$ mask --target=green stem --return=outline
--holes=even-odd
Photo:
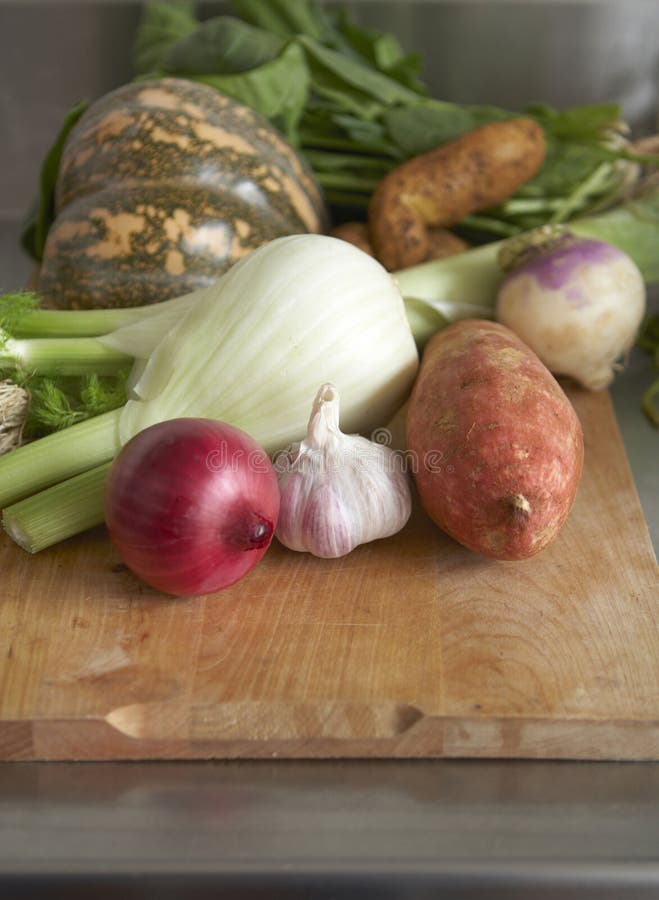
[[[450,321],[467,317],[494,318],[497,291],[503,276],[497,257],[504,241],[496,241],[453,256],[420,264],[394,273],[394,277],[405,300],[423,301]],[[659,192],[655,190],[633,201],[596,215],[570,221],[566,227],[577,235],[611,243],[627,253],[637,265],[647,285],[659,283]],[[415,338],[422,343],[427,337],[424,323],[415,331],[415,321],[411,322]]]
[[[364,139],[358,141],[349,137],[342,137],[334,133],[330,129],[318,128],[308,128],[300,127],[300,137],[303,155],[309,151],[340,150],[355,151],[366,157],[387,163],[390,170],[397,162],[403,162],[404,158],[395,146],[382,148],[382,142],[370,144]]]
[[[166,316],[174,309],[189,307],[201,291],[196,291],[189,294],[152,304],[136,307],[86,310],[64,310],[30,309],[12,314],[10,332],[13,338],[45,337],[54,338],[63,337],[95,337],[109,334],[122,327],[146,320]],[[2,312],[2,303],[5,298],[0,297],[0,315]]]
[[[110,460],[118,453],[120,446],[118,427],[121,409],[117,409],[92,418],[24,445],[0,457],[0,508],[4,508],[18,500]],[[52,514],[57,518],[57,511]]]
[[[2,519],[3,526],[11,538],[28,552],[35,553],[103,522],[104,516],[104,487],[107,471],[112,463],[108,462],[60,483],[16,503],[4,509]]]
[[[450,320],[460,317],[492,317],[497,288],[502,277],[497,260],[498,252],[503,242],[494,242],[456,255],[425,263],[396,272],[395,277],[403,297],[423,301]]]
[[[110,332],[150,315],[158,315],[160,304],[153,304],[149,306],[134,306],[127,309],[39,309],[29,310],[16,316],[12,322],[11,335],[22,338],[37,337],[93,337]]]
[[[518,196],[506,201],[503,206],[505,213],[512,216],[519,215],[525,215],[530,213],[539,214],[544,214],[562,208],[565,202],[564,198],[533,197]]]
[[[63,337],[92,337],[110,332],[121,326],[140,319],[149,314],[150,309],[155,309],[155,305],[151,307],[135,307],[128,309],[59,310],[38,309],[26,312],[17,317],[11,331],[16,337],[27,338],[47,335],[52,338]]]
[[[353,170],[368,170],[376,173],[381,177],[391,169],[391,164],[386,160],[357,153],[343,153],[310,149],[305,151],[305,156],[314,169],[329,171],[336,170],[340,171],[349,168]]]
[[[591,173],[589,177],[572,192],[554,212],[549,220],[549,224],[563,223],[578,211],[588,198],[599,191],[610,177],[610,163],[602,163]]]
[[[365,210],[367,209],[370,195],[368,192],[356,193],[345,191],[334,190],[330,188],[326,188],[323,192],[328,203],[337,207],[353,207]]]
[[[368,193],[375,189],[380,180],[377,176],[375,177],[363,175],[355,176],[349,172],[343,173],[340,172],[316,171],[316,179],[323,188],[329,188],[360,191]]]
[[[406,316],[414,337],[417,347],[420,353],[432,336],[448,324],[448,318],[432,305],[412,297],[405,297],[404,300]]]
[[[460,225],[465,228],[483,232],[491,234],[498,238],[506,238],[519,234],[520,230],[520,226],[489,216],[483,216],[472,214],[461,220]]]
[[[642,408],[647,418],[654,427],[659,428],[659,379],[656,379],[644,393],[642,399]]]
[[[88,374],[107,375],[116,374],[118,367],[129,365],[133,358],[101,343],[94,338],[70,338],[52,338],[10,339],[6,341],[0,355],[0,369],[15,369],[41,375],[76,376]]]

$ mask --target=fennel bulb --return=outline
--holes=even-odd
[[[179,416],[204,416],[224,420],[245,430],[270,453],[305,435],[308,419],[309,396],[315,393],[318,383],[332,382],[343,397],[342,430],[367,433],[386,422],[408,395],[418,367],[418,355],[401,296],[392,278],[378,262],[342,240],[326,236],[303,234],[276,239],[240,260],[223,276],[215,292],[209,290],[168,333],[152,353],[120,417],[121,444],[150,424]]]

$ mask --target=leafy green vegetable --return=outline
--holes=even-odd
[[[573,140],[581,139],[587,143],[594,141],[598,144],[597,138],[613,126],[619,124],[620,110],[618,105],[614,103],[595,104],[574,106],[562,111],[557,111],[544,104],[534,104],[528,107],[528,112],[541,121],[556,138],[565,138]]]
[[[196,81],[206,84],[250,107],[269,119],[286,137],[292,146],[299,145],[298,125],[309,92],[309,79],[302,50],[298,45],[292,43],[286,45],[278,56],[257,68],[240,74],[226,75],[200,75],[195,77]],[[184,76],[184,73],[170,71],[166,73]]]
[[[345,9],[334,10],[313,0],[231,0],[232,14],[200,19],[191,0],[156,1],[145,5],[132,52],[137,79],[170,75],[195,80],[211,86],[265,115],[307,158],[338,217],[363,214],[376,181],[401,162],[451,140],[480,124],[525,113],[536,119],[544,129],[547,142],[546,160],[540,171],[503,205],[466,219],[460,224],[479,242],[528,230],[544,223],[566,221],[618,201],[642,161],[659,162],[659,158],[633,155],[622,136],[619,105],[608,103],[576,106],[560,111],[539,103],[517,112],[490,106],[465,106],[433,98],[420,77],[420,58],[404,52],[395,36],[357,25]],[[72,112],[44,166],[38,217],[33,211],[22,244],[38,260],[53,213],[52,199],[62,143],[79,111]]]
[[[640,331],[637,343],[639,347],[651,355],[654,368],[659,372],[659,313],[647,317]],[[659,428],[659,377],[657,377],[644,393],[642,400],[642,408],[646,416],[653,426]]]
[[[422,61],[419,54],[405,54],[400,44],[394,35],[381,32],[375,29],[362,29],[351,22],[345,10],[338,10],[336,14],[336,25],[340,33],[347,41],[349,45],[361,58],[365,59],[374,67],[419,94],[426,94],[428,90],[419,77]]]
[[[297,38],[306,51],[315,90],[322,96],[325,91],[338,83],[348,96],[363,96],[386,107],[397,104],[416,102],[418,98],[416,93],[385,74],[361,61],[342,54],[307,36],[301,35]]]
[[[162,56],[160,66],[174,72],[203,75],[210,73],[221,75],[231,75],[249,71],[273,60],[280,52],[286,42],[272,33],[250,25],[235,17],[220,16],[202,23],[192,32],[169,47]]]
[[[285,38],[298,34],[306,34],[318,40],[330,42],[336,38],[329,20],[323,9],[312,0],[270,0],[266,4],[260,0],[235,0],[230,4],[238,16],[248,22],[268,30],[281,37]]]
[[[455,138],[480,124],[521,114],[495,107],[458,105],[432,98],[419,76],[419,56],[405,55],[395,36],[358,26],[343,8],[333,13],[313,0],[232,0],[232,11],[248,26],[234,49],[232,32],[237,26],[230,16],[210,20],[191,33],[172,38],[170,51],[161,52],[158,72],[199,79],[264,112],[306,154],[330,203],[366,207],[373,186],[365,171],[385,173],[402,161]],[[557,110],[537,103],[522,112],[535,118],[545,129],[548,149],[545,165],[508,203],[464,223],[467,227],[495,235],[518,233],[549,221],[563,221],[617,198],[630,170],[625,161],[631,155],[620,138],[620,108],[611,102]],[[288,65],[277,67],[278,92],[292,91],[285,115],[262,100],[271,92],[276,70],[268,68],[284,54]],[[217,81],[217,76],[252,57],[251,83]],[[285,41],[286,50],[264,63],[262,54],[275,53],[279,41]],[[291,90],[306,70],[305,92]],[[147,18],[159,16],[160,3],[148,7]],[[331,158],[333,151],[343,154],[340,169]],[[144,24],[138,35],[142,48],[147,42]],[[293,45],[302,54],[290,59]],[[140,75],[150,74],[143,66]]]
[[[157,70],[163,65],[165,56],[176,42],[185,39],[187,35],[197,30],[199,24],[195,12],[193,0],[170,0],[170,2],[151,4],[146,7],[133,48],[133,65],[137,72]]]
[[[30,394],[29,412],[26,427],[25,435],[30,438],[40,437],[52,432],[65,429],[77,423],[123,406],[126,401],[126,382],[129,370],[119,370],[115,376],[101,376],[94,373],[79,378],[67,378],[35,377],[25,382]]]
[[[20,291],[4,294],[0,299],[0,348],[7,336],[14,336],[18,324],[24,319],[26,315],[38,309],[41,304],[40,295],[31,291]]]
[[[47,155],[42,165],[39,183],[39,194],[23,221],[20,238],[21,245],[30,256],[36,260],[41,260],[48,232],[55,215],[55,191],[63,148],[69,134],[88,106],[85,101],[79,101],[68,111],[61,129]]]
[[[473,110],[434,100],[421,100],[417,103],[403,106],[394,106],[385,110],[382,117],[386,133],[392,143],[402,151],[405,156],[409,157],[424,153],[439,145],[453,140],[477,125],[477,118]]]

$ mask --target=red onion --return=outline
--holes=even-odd
[[[162,592],[175,595],[198,595],[217,591],[238,581],[260,561],[272,540],[279,512],[279,490],[275,471],[265,451],[245,432],[221,422],[203,418],[174,418],[146,428],[125,444],[110,468],[105,486],[105,519],[112,542],[124,563],[143,581]]]

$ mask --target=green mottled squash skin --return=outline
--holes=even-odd
[[[265,118],[209,87],[186,80],[170,78],[128,84],[108,94],[90,106],[70,134],[63,153],[56,194],[56,218],[46,241],[38,286],[48,305],[66,308],[137,306],[161,301],[211,284],[235,261],[262,244],[285,234],[326,231],[328,220],[321,192],[305,162]]]

